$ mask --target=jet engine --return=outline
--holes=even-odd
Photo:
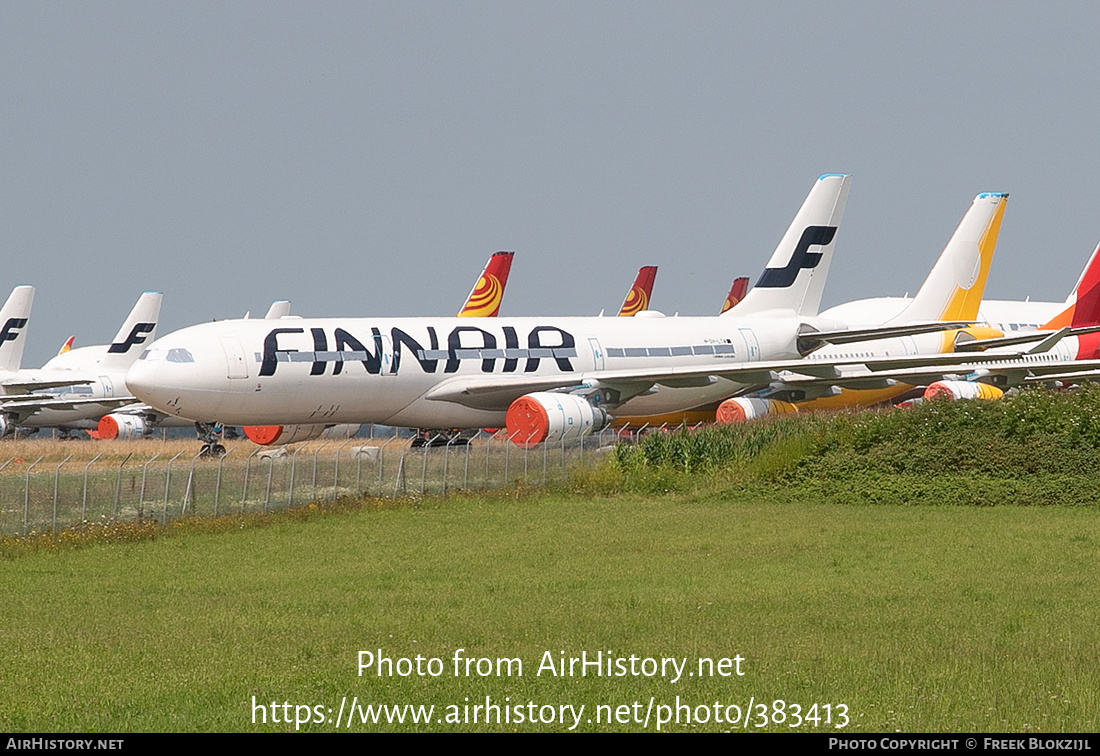
[[[759,418],[768,415],[795,414],[798,410],[795,404],[778,400],[755,398],[739,397],[725,400],[718,407],[716,411],[716,423],[721,424],[728,424],[739,423]]]
[[[242,430],[248,439],[261,446],[275,446],[312,440],[322,435],[328,426],[321,424],[300,425],[243,426]]]
[[[1005,394],[1002,389],[984,383],[961,381],[935,381],[926,388],[923,396],[925,400],[942,398],[951,400],[970,399],[984,399],[991,400],[1000,398]]]
[[[510,439],[519,446],[544,442],[556,442],[565,439],[577,439],[605,427],[612,418],[607,412],[594,406],[583,397],[571,394],[538,392],[521,396],[511,404],[506,414],[506,431]]]
[[[151,429],[143,416],[120,413],[114,413],[104,416],[99,420],[95,434],[95,438],[107,440],[141,438],[148,434]]]

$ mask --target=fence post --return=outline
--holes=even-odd
[[[337,491],[339,487],[338,476],[340,457],[344,448],[353,440],[354,436],[350,436],[336,451],[336,457],[334,467],[334,484],[333,488],[332,501],[335,501],[337,497]]]
[[[158,452],[143,465],[142,474],[142,478],[139,501],[138,512],[138,520],[140,521],[143,515],[144,495],[145,491],[147,467],[153,461],[161,454]]]
[[[58,495],[59,473],[61,467],[70,460],[73,455],[69,454],[55,469],[54,482],[53,498],[52,533],[56,533],[57,529],[57,515]]]
[[[241,510],[242,515],[245,512],[250,466],[252,460],[262,449],[262,447],[257,447],[248,457],[246,461],[246,466],[242,489]]]
[[[84,468],[83,480],[82,501],[81,521],[86,523],[86,513],[87,491],[88,474],[90,466],[100,458],[103,454],[102,452],[96,455]]]
[[[426,477],[426,471],[428,455],[428,451],[432,448],[432,445],[436,439],[442,436],[442,434],[435,434],[437,435],[429,439],[423,447],[423,453],[422,476],[420,490],[421,495],[423,495],[425,491]]]
[[[407,445],[401,447],[401,454],[399,458],[398,469],[395,475],[395,481],[393,494],[393,498],[397,497],[398,486],[400,485],[402,493],[407,492],[405,481],[405,468],[404,464],[406,451],[409,447]]]
[[[25,472],[25,493],[24,502],[23,525],[23,537],[26,538],[27,530],[29,503],[29,488],[30,472],[32,468],[40,462],[43,457],[41,455],[37,460],[28,467]]]
[[[2,465],[0,465],[0,471],[1,471],[16,458],[12,456],[9,460]],[[3,532],[3,522],[0,518],[0,534],[4,533]]]
[[[269,471],[264,506],[264,511],[266,514],[269,510],[269,506],[272,484],[274,457],[268,457],[267,460],[269,463]]]
[[[317,469],[317,463],[319,452],[324,448],[331,443],[327,441],[316,449],[313,458],[312,483],[312,500],[317,501],[316,485]]]
[[[449,463],[449,454],[451,446],[455,439],[453,438],[449,438],[445,446],[442,482],[442,494],[446,495],[447,485],[447,478]]]
[[[516,434],[520,432],[518,429],[505,439],[505,454],[504,477],[504,484],[506,485],[508,481],[509,473],[510,449],[514,442],[513,440]]]
[[[290,508],[293,502],[294,478],[295,477],[296,457],[306,447],[302,445],[291,455],[290,478],[288,486],[288,496],[287,507]]]
[[[193,494],[193,487],[194,467],[197,460],[202,454],[201,450],[192,458],[187,483],[184,494],[183,503],[181,510],[181,518],[186,515],[186,507]]]
[[[166,473],[165,493],[164,498],[161,524],[165,526],[167,519],[167,510],[169,494],[170,480],[172,464],[179,456],[183,454],[183,449],[168,461]]]
[[[396,428],[393,436],[386,441],[380,448],[379,454],[378,471],[378,483],[379,495],[381,496],[383,481],[383,469],[386,447],[393,441],[399,437]]]
[[[112,521],[117,519],[118,506],[120,497],[121,477],[122,468],[126,461],[132,456],[132,452],[129,452],[119,464],[116,480],[116,487],[112,513]]]
[[[490,455],[492,443],[495,437],[495,434],[489,434],[487,438],[485,460],[485,473],[483,483],[483,487],[488,488],[490,475]]]
[[[470,453],[470,449],[473,438],[480,434],[480,429],[477,435],[467,439],[464,468],[463,485],[463,490],[468,489],[468,477]]]
[[[215,492],[213,509],[215,519],[218,515],[218,508],[220,492],[220,486],[222,475],[222,471],[224,459],[234,450],[231,448],[227,450],[226,454],[220,456],[218,460],[218,466],[216,478]]]

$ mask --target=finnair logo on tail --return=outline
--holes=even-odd
[[[0,345],[8,341],[15,341],[21,335],[19,329],[23,328],[28,322],[28,318],[9,318],[0,331]]]
[[[125,353],[129,351],[130,347],[136,345],[144,343],[148,334],[153,331],[155,327],[155,323],[138,323],[132,329],[130,333],[124,341],[117,343],[112,343],[107,351],[110,353]]]
[[[794,283],[800,270],[816,268],[821,260],[823,252],[809,252],[810,246],[825,246],[831,243],[837,230],[836,226],[808,226],[804,230],[787,265],[782,268],[766,268],[756,285],[757,287],[774,288],[787,288]]]

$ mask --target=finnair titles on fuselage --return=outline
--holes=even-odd
[[[763,359],[797,357],[797,332],[806,319],[792,316],[785,318],[648,318],[641,320],[610,318],[437,319],[415,318],[395,320],[334,319],[302,321],[297,325],[242,321],[198,325],[159,340],[130,371],[127,384],[145,401],[163,411],[185,417],[245,425],[371,422],[414,427],[478,427],[501,424],[511,401],[530,391],[554,389],[598,390],[605,383],[602,403],[638,415],[681,409],[724,396],[739,388],[730,381],[686,378],[682,382],[703,384],[672,387],[677,369],[710,366],[715,370]],[[654,377],[634,372],[665,376],[665,385],[654,387]]]
[[[563,412],[565,432],[589,429],[606,421],[604,408],[644,415],[684,409],[735,392],[741,384],[712,374],[763,360],[798,357],[802,330],[828,330],[837,324],[801,314],[817,312],[850,179],[845,175],[820,176],[771,258],[756,288],[735,311],[723,316],[691,318],[442,318],[297,320],[293,322],[225,321],[184,328],[155,342],[127,375],[127,384],[139,398],[162,412],[199,421],[246,425],[355,423],[369,422],[418,427],[499,427],[513,402],[532,397],[542,414]]]

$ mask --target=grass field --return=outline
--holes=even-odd
[[[257,528],[241,523],[228,532],[175,534],[150,541],[39,553],[0,561],[7,609],[0,637],[0,731],[295,730],[295,724],[272,723],[271,702],[292,704],[276,716],[333,720],[344,703],[436,706],[429,724],[353,723],[351,730],[566,730],[574,722],[474,724],[463,721],[474,704],[584,706],[579,731],[642,730],[639,722],[595,722],[639,701],[626,717],[642,719],[648,706],[707,705],[707,723],[663,723],[663,730],[727,730],[731,724],[714,722],[714,704],[752,708],[749,731],[761,723],[759,703],[767,705],[766,730],[833,730],[845,705],[849,731],[1096,731],[1100,726],[1097,532],[1095,507],[910,507],[823,503],[809,489],[776,487],[704,493],[590,495],[504,491],[488,495],[409,501],[302,517],[280,516]],[[562,653],[688,659],[683,679],[535,675],[545,652],[560,660]],[[385,656],[441,658],[443,675],[358,676],[358,653],[380,649]],[[522,659],[524,676],[454,676],[452,660],[457,648],[470,657]],[[744,676],[686,677],[701,657],[739,657]],[[795,704],[808,716],[814,703],[818,720],[793,729]],[[332,731],[334,722],[303,724],[304,730]],[[253,696],[267,724],[254,724]],[[656,730],[657,707],[645,729]]]

